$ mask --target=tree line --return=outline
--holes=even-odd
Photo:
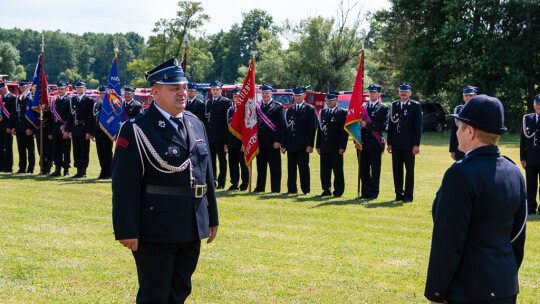
[[[210,82],[217,79],[225,83],[242,82],[247,72],[252,48],[257,49],[256,70],[258,83],[269,82],[280,88],[289,88],[296,85],[309,85],[311,90],[324,91],[335,89],[345,91],[352,89],[358,66],[363,39],[365,43],[364,83],[377,83],[383,86],[382,97],[386,102],[397,98],[397,84],[404,81],[412,82],[414,99],[440,101],[448,112],[461,102],[461,88],[467,84],[478,86],[480,92],[498,97],[505,105],[507,125],[515,131],[524,112],[532,111],[532,97],[539,93],[540,65],[540,2],[525,0],[391,0],[390,9],[363,14],[360,6],[345,7],[342,2],[333,17],[314,16],[301,20],[288,20],[278,26],[266,11],[255,9],[242,14],[242,20],[226,31],[206,36],[201,30],[210,19],[199,2],[179,1],[176,18],[157,20],[148,41],[135,32],[112,34],[88,33],[78,35],[56,31],[45,31],[45,68],[49,82],[61,80],[72,82],[79,78],[87,80],[90,88],[106,83],[114,52],[112,43],[115,37],[120,43],[119,70],[121,82],[139,87],[147,86],[143,73],[172,56],[182,59],[184,49],[184,37],[188,39],[187,73],[190,80],[201,83]],[[0,29],[0,74],[8,74],[11,80],[31,77],[41,48],[41,32],[15,29]],[[364,19],[369,22],[369,30],[361,30]]]

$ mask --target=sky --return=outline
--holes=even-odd
[[[4,0],[0,14],[0,28],[9,29],[16,27],[22,29],[30,29],[39,31],[48,30],[82,34],[86,32],[103,33],[125,33],[133,31],[147,39],[152,33],[155,22],[161,18],[170,19],[174,18],[178,8],[176,0],[57,0],[46,1],[38,0]],[[261,9],[269,13],[274,18],[274,24],[279,25],[285,20],[299,20],[320,15],[326,18],[336,17],[341,0],[271,0],[267,1],[253,0],[249,1],[245,0],[228,1],[224,0],[199,0],[202,4],[205,13],[212,19],[205,23],[199,34],[203,33],[208,35],[217,33],[221,30],[228,31],[234,23],[240,24],[242,20],[242,13],[255,9]],[[343,0],[344,6],[348,7],[358,3],[355,9],[374,12],[381,9],[386,9],[390,7],[388,0]]]

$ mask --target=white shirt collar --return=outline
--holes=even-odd
[[[154,102],[154,104],[157,109],[163,116],[166,119],[177,129],[178,129],[178,124],[177,124],[173,121],[170,118],[173,116],[162,109]],[[183,117],[183,112],[182,112],[175,117],[181,118]]]

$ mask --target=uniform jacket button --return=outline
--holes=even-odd
[[[152,210],[155,208],[152,206],[150,206],[149,209]]]
[[[436,292],[435,291],[434,296],[439,297],[440,295],[440,293]]]

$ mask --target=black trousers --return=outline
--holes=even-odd
[[[53,133],[52,148],[52,154],[53,162],[57,169],[61,167],[65,169],[69,169],[71,161],[71,139],[64,139],[62,133]]]
[[[401,150],[392,150],[392,158],[393,174],[395,190],[396,195],[398,198],[409,199],[413,200],[414,179],[415,155],[412,154],[412,147],[411,149]],[[405,166],[406,173],[405,174],[405,189],[403,189],[403,166]]]
[[[528,212],[531,214],[536,212],[537,206],[537,194],[539,190],[538,187],[538,182],[540,174],[540,166],[528,165],[525,168],[527,195]]]
[[[191,282],[191,277],[195,270],[199,258],[201,242],[199,241],[174,244],[164,244],[139,242],[138,251],[132,251],[136,263],[139,285],[136,301],[138,303],[183,303],[191,292],[192,287]]]
[[[361,173],[361,179],[362,183],[361,188],[361,196],[374,199],[378,198],[379,192],[381,165],[382,153],[377,150],[361,150],[361,159],[360,163]]]
[[[288,164],[288,174],[287,185],[289,193],[298,193],[296,181],[297,179],[297,166],[299,171],[301,191],[305,194],[310,193],[310,178],[309,157],[309,153],[304,151],[292,152],[287,152]]]
[[[0,172],[12,172],[13,162],[13,137],[11,133],[6,133],[4,129],[0,135]]]
[[[249,170],[245,162],[244,153],[238,148],[228,148],[229,159],[230,181],[233,186],[238,186],[239,181],[240,177],[242,182],[240,186],[242,188],[247,188],[249,181]]]
[[[112,159],[113,153],[112,151],[113,147],[113,143],[107,135],[102,132],[98,131],[95,138],[96,145],[96,149],[98,157],[101,170],[100,177],[107,178],[112,177]]]
[[[210,142],[209,144],[213,169],[214,177],[217,181],[219,186],[225,187],[227,169],[227,165],[226,154],[224,150],[224,142]],[[216,154],[219,161],[219,175],[217,175]]]
[[[513,296],[507,297],[499,299],[493,300],[484,301],[464,302],[452,301],[448,300],[447,303],[450,304],[515,304],[517,300],[517,294]]]
[[[74,167],[81,169],[86,169],[89,163],[89,159],[90,141],[85,139],[85,136],[78,136],[72,138],[73,144],[73,149]]]
[[[19,171],[33,172],[35,165],[35,148],[34,139],[33,135],[28,136],[23,132],[17,132],[16,137],[19,156]]]
[[[42,163],[42,172],[49,172],[52,166],[53,161],[52,160],[52,142],[53,141],[49,140],[48,135],[44,133],[43,136],[44,140],[43,141],[43,155],[40,154],[42,152],[40,151],[41,139],[39,133],[39,128],[36,132],[37,134],[37,138],[36,136],[37,141],[37,145],[38,155],[39,153],[41,159],[39,163]]]
[[[267,171],[267,165],[269,166],[270,176],[271,192],[279,193],[281,190],[281,180],[282,174],[280,149],[275,149],[272,148],[268,149],[261,149],[257,157],[257,180],[256,189],[260,191],[265,191]]]
[[[333,171],[334,177],[334,189],[333,196],[340,196],[343,194],[345,186],[344,180],[343,163],[343,156],[338,153],[320,153],[320,172],[321,182],[322,188],[324,192],[331,192],[331,175]]]

